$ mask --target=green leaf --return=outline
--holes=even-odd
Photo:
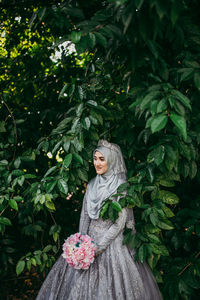
[[[78,129],[80,128],[80,118],[76,118],[73,120],[73,124],[71,128],[72,132],[74,132]]]
[[[4,166],[8,165],[8,161],[4,159],[5,160],[1,160],[0,162],[0,166]]]
[[[138,10],[142,7],[144,0],[135,0],[135,3],[136,7]]]
[[[179,201],[179,199],[177,195],[171,192],[163,190],[160,190],[159,193],[159,199],[160,199],[165,203],[172,205],[173,204],[177,204]]]
[[[161,231],[158,227],[151,224],[148,224],[144,226],[145,231],[148,232],[153,233],[157,233]]]
[[[120,193],[126,190],[127,190],[128,186],[129,188],[129,184],[130,183],[126,182],[122,184],[117,188],[117,192]]]
[[[160,113],[164,111],[168,108],[168,104],[166,99],[162,99],[162,100],[158,102],[157,109],[157,113]]]
[[[5,121],[0,121],[0,133],[6,132],[5,123],[6,125]]]
[[[78,175],[80,179],[86,182],[88,181],[88,177],[87,172],[83,169],[78,169]]]
[[[44,251],[45,253],[48,252],[52,249],[52,245],[48,245],[43,249],[43,253]]]
[[[17,202],[13,199],[9,199],[9,203],[10,207],[16,210],[17,212],[18,210],[18,206]]]
[[[178,286],[179,290],[179,292],[182,296],[183,293],[183,295],[187,294],[185,295],[189,295],[191,294],[191,290],[189,286],[188,286],[184,280],[180,279]]]
[[[122,19],[124,24],[124,27],[123,34],[125,34],[131,22],[133,16],[133,12],[131,10],[127,16],[125,16],[127,17]]]
[[[88,130],[89,130],[91,123],[90,119],[88,118],[90,117],[86,117],[86,118],[82,120],[82,124],[85,129]]]
[[[53,203],[49,194],[45,194],[45,198],[46,202],[45,200],[45,206],[51,210],[55,210],[55,208],[54,203]]]
[[[182,5],[181,2],[177,1],[173,1],[173,4],[171,10],[170,16],[172,24],[173,24],[174,26],[177,21],[182,9]]]
[[[57,169],[57,166],[54,166],[49,169],[47,169],[49,170],[45,173],[44,178],[48,176],[50,174],[55,170]]]
[[[82,33],[79,31],[80,32],[74,31],[71,33],[70,39],[72,42],[76,44],[77,43],[80,41]]]
[[[168,170],[171,171],[172,171],[173,167],[174,169],[175,163],[174,161],[168,154],[165,159],[165,164]]]
[[[173,108],[177,100],[171,96],[170,96],[167,98],[169,103],[172,108]]]
[[[184,106],[178,101],[176,101],[174,107],[175,111],[180,115],[184,117],[185,117],[186,113]]]
[[[148,166],[147,169],[148,170],[147,175],[148,180],[152,183],[154,180],[154,172],[152,171],[154,171],[152,167],[153,166]]]
[[[151,103],[151,101],[156,99],[160,94],[160,92],[158,91],[154,91],[150,93],[145,96],[142,101],[140,105],[140,109],[143,110],[149,107]]]
[[[147,162],[150,163],[155,162],[155,163],[158,167],[163,161],[165,154],[165,149],[163,145],[161,145],[157,147],[152,151],[148,154],[147,158]]]
[[[192,161],[192,163],[190,165],[189,175],[192,180],[196,175],[197,173],[197,165],[195,161]]]
[[[78,93],[81,101],[82,99],[83,101],[84,96],[84,92],[82,86],[78,86]]]
[[[84,148],[84,143],[82,133],[80,132],[79,136],[79,140],[78,137],[75,137],[73,141],[72,139],[72,144],[73,144],[77,152],[78,150],[78,152],[82,151],[83,146]]]
[[[152,242],[154,242],[160,244],[161,241],[160,240],[157,235],[149,233],[147,233],[148,239]]]
[[[53,238],[56,243],[57,241],[59,236],[60,235],[56,232],[53,233]]]
[[[186,141],[187,138],[186,122],[185,119],[183,117],[178,115],[174,113],[171,113],[170,116],[170,118],[177,128],[178,128]]]
[[[194,69],[192,68],[185,68],[178,70],[178,73],[182,73],[180,80],[182,83],[182,81],[186,81],[192,78],[193,77]]]
[[[159,56],[157,49],[156,50],[156,45],[154,41],[148,40],[147,41],[147,45],[149,49],[152,53],[157,60],[158,58],[158,54]]]
[[[24,180],[25,182],[25,177],[24,176],[20,176],[17,180],[18,184],[21,186],[23,186]]]
[[[24,269],[25,265],[25,261],[20,260],[17,264],[16,267],[16,272],[18,276],[20,274],[20,272],[21,274]]]
[[[12,225],[11,222],[8,218],[4,217],[0,217],[0,224],[2,224],[10,226]]]
[[[72,154],[71,153],[67,155],[66,156],[63,162],[63,166],[67,169],[71,163],[72,159]]]
[[[97,107],[97,105],[98,105],[96,101],[92,100],[89,100],[85,103],[88,105],[92,107]]]
[[[153,100],[151,103],[151,108],[150,108],[152,116],[153,114],[154,116],[157,111],[158,102],[159,103],[161,103],[157,101],[159,100]]]
[[[116,201],[112,201],[111,205],[117,212],[121,212],[122,210],[122,208],[120,204]]]
[[[19,157],[14,161],[14,165],[16,169],[18,169],[21,163],[21,158]]]
[[[45,197],[46,201],[47,201],[51,202],[52,196],[51,194],[45,194]]]
[[[101,34],[96,32],[95,34],[97,43],[98,43],[105,48],[107,47],[107,41],[105,37]]]
[[[153,134],[154,133],[163,129],[166,125],[168,121],[168,119],[167,115],[159,115],[155,117],[151,124],[151,129]]]
[[[195,60],[191,59],[192,60],[189,59],[184,61],[186,62],[185,63],[187,67],[191,67],[195,69],[200,69],[200,64],[194,59]]]
[[[160,179],[159,182],[160,185],[167,187],[174,187],[175,185],[174,181],[169,179],[170,180],[166,179]]]
[[[105,203],[100,213],[100,216],[103,217],[109,206],[109,202],[108,202],[106,203]]]
[[[73,158],[78,162],[82,164],[83,164],[83,160],[81,156],[79,154],[75,153],[73,153]]]
[[[70,141],[66,141],[63,145],[64,150],[67,152],[68,152],[70,145]]]
[[[170,218],[174,216],[174,214],[171,209],[170,209],[166,206],[162,208],[164,209],[163,210],[165,214],[168,218]]]
[[[34,257],[31,258],[31,262],[35,267],[37,264],[37,263]]]
[[[59,100],[64,97],[64,95],[68,87],[68,82],[67,85],[66,83],[59,94],[58,98]]]
[[[200,73],[198,72],[197,71],[194,75],[194,82],[197,89],[200,90]]]
[[[153,3],[155,3],[157,13],[160,19],[160,21],[163,17],[163,16],[168,14],[167,7],[167,6],[166,2],[160,1],[156,1],[154,2],[153,0]]]
[[[77,118],[78,117],[80,117],[84,109],[84,107],[83,103],[80,103],[77,108],[76,111]]]
[[[89,33],[88,38],[88,43],[91,49],[93,49],[96,43],[96,38],[95,34],[91,33]]]
[[[92,124],[97,125],[98,124],[98,120],[91,115],[90,114],[89,118],[92,123]]]
[[[114,212],[115,212],[111,205],[110,205],[108,209],[108,213],[109,219],[113,220],[114,222]]]
[[[151,223],[155,226],[157,226],[158,220],[157,216],[153,213],[150,214],[150,219]]]
[[[50,193],[54,188],[57,183],[56,178],[55,180],[48,182],[45,183],[45,186],[46,192]]]
[[[56,151],[57,153],[57,151],[60,147],[60,146],[62,143],[62,141],[60,141],[57,143],[56,144],[53,149],[52,152],[53,155]]]
[[[188,108],[191,110],[191,107],[189,98],[187,97],[183,94],[177,90],[172,90],[172,95],[173,95],[180,101]]]
[[[31,259],[28,259],[26,262],[26,266],[29,272],[31,270],[31,266],[32,264]]]
[[[124,238],[122,244],[124,245],[128,243],[129,243],[130,240],[132,235],[131,230],[129,230],[129,232],[124,234]]]
[[[138,246],[138,242],[136,234],[132,235],[130,238],[129,245],[131,249],[136,248],[134,247]]]
[[[185,162],[183,163],[182,163],[180,168],[181,172],[181,173],[184,177],[185,179],[189,174],[190,170],[189,165]]]
[[[143,264],[145,260],[145,250],[144,245],[143,245],[139,247],[138,254],[139,259]]]
[[[186,143],[180,142],[179,141],[178,147],[180,152],[183,157],[185,157],[189,162],[191,159],[191,153],[190,148]]]
[[[166,230],[172,230],[174,228],[172,224],[169,220],[164,220],[166,221],[159,221],[157,225],[159,228]]]
[[[103,119],[101,115],[93,110],[91,110],[91,115],[96,119],[97,119],[100,125],[103,125]]]
[[[155,254],[162,254],[164,256],[169,256],[169,253],[167,249],[164,245],[159,245],[154,243],[154,245],[152,242],[151,247],[152,249]]]
[[[75,17],[82,20],[83,18],[84,20],[84,15],[82,10],[73,6],[69,7],[71,6],[67,6],[67,12],[70,16]]]
[[[62,193],[67,195],[68,193],[68,186],[66,180],[62,179],[59,179],[57,184],[60,191]]]

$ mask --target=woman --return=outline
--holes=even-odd
[[[38,295],[37,300],[65,300],[140,300],[157,300],[162,299],[158,287],[150,270],[146,264],[142,264],[134,261],[134,251],[131,251],[126,245],[122,245],[123,237],[123,230],[125,226],[134,230],[134,221],[132,209],[124,208],[115,223],[110,220],[104,220],[99,216],[101,207],[104,200],[116,193],[117,189],[122,183],[126,182],[126,168],[120,148],[115,144],[110,143],[102,139],[98,144],[93,156],[97,176],[89,182],[86,193],[84,197],[79,228],[79,232],[86,233],[94,239],[98,246],[95,260],[88,270],[76,270],[68,266],[62,255],[56,262],[45,281]]]

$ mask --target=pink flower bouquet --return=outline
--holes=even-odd
[[[63,245],[63,253],[62,255],[66,260],[68,264],[76,269],[81,269],[85,270],[89,268],[90,264],[94,261],[95,251],[97,247],[92,238],[87,235],[79,233],[76,233],[68,237],[67,239]]]

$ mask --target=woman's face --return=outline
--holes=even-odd
[[[96,151],[94,155],[93,161],[95,169],[96,169],[96,173],[99,175],[101,175],[105,173],[107,171],[108,167],[108,166],[104,157],[100,152]]]

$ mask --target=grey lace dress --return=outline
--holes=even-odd
[[[87,212],[86,197],[84,197],[83,206],[80,220],[79,231],[87,234],[93,238],[98,245],[98,250],[100,253],[88,270],[76,270],[69,266],[61,255],[52,268],[42,286],[36,299],[39,300],[98,300],[155,300],[162,299],[159,289],[151,272],[148,266],[139,262],[134,262],[134,251],[130,250],[126,245],[122,245],[123,237],[123,232],[127,219],[129,209],[123,209],[115,223],[109,220],[96,219],[90,219]]]

